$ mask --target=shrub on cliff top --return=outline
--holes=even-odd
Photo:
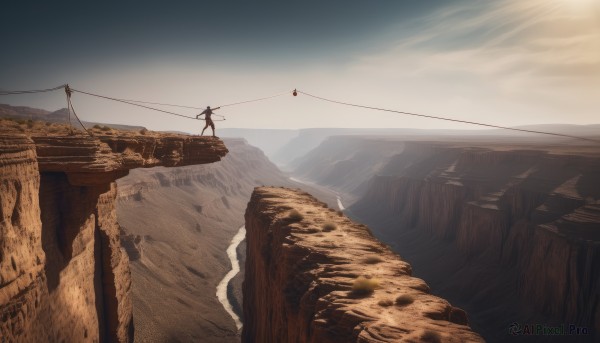
[[[373,293],[375,289],[379,287],[379,280],[372,278],[366,278],[360,275],[354,282],[352,286],[352,292],[356,295],[365,295]]]
[[[425,330],[421,337],[422,341],[427,342],[436,343],[440,343],[442,342],[442,338],[439,332],[434,331],[430,330]]]
[[[304,216],[298,211],[294,209],[290,211],[288,215],[288,219],[293,220],[291,221],[297,222],[302,221],[304,218]]]
[[[379,306],[386,307],[393,305],[393,301],[390,299],[383,299],[378,302],[378,304]]]
[[[405,306],[410,304],[414,302],[414,297],[410,295],[406,294],[405,294],[397,297],[395,303],[399,306]]]
[[[384,260],[377,256],[371,256],[366,258],[362,261],[366,264],[376,264],[382,262]]]
[[[328,232],[332,231],[337,229],[337,228],[336,224],[328,222],[326,224],[325,222],[322,226],[323,231]]]

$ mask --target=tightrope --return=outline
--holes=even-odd
[[[73,92],[84,94],[91,96],[105,99],[123,103],[152,110],[164,113],[181,117],[189,119],[197,120],[199,118],[184,115],[177,113],[156,108],[136,103],[130,101],[97,94],[83,91],[82,90],[72,89]],[[217,121],[222,121],[226,119],[220,120],[214,120]],[[204,118],[200,120],[205,120]]]
[[[480,126],[521,132],[548,135],[600,143],[600,140],[577,136],[543,131],[523,129],[492,124],[464,120],[447,117],[437,116],[413,112],[409,112],[357,104],[331,99],[315,95],[299,90],[294,90],[293,95],[302,94],[319,100],[342,105],[373,110],[420,117],[438,120],[448,121]],[[51,88],[35,90],[7,91],[0,91],[0,96],[5,95],[10,95],[27,94],[49,92],[64,88],[68,96],[68,108],[70,112],[74,110],[70,98],[70,92],[75,92],[91,96],[105,99],[164,113],[167,114],[195,120],[207,120],[201,118],[188,116],[178,113],[149,106],[143,104],[159,105],[200,110],[205,108],[184,105],[117,98],[84,91],[71,88],[66,84]],[[289,94],[289,90],[269,96],[226,104],[218,106],[214,109],[266,100]],[[222,120],[216,119],[214,121],[224,121],[226,117],[216,114],[212,114],[223,118]],[[80,119],[75,115],[78,120]]]
[[[254,99],[242,101],[228,104],[217,106],[217,108],[219,108],[231,106],[248,103],[254,102],[271,99],[277,97],[287,94],[290,94],[289,90],[284,92],[278,93],[277,94],[265,97]]]
[[[62,85],[58,86],[52,88],[36,90],[31,90],[11,91],[0,91],[0,95],[13,95],[26,94],[39,93],[55,91],[60,89],[64,89],[66,87],[66,83]]]
[[[600,140],[593,139],[582,137],[563,134],[532,130],[522,129],[503,126],[491,124],[469,121],[451,118],[429,115],[417,113],[394,110],[350,103],[330,99],[314,95],[298,90],[297,92],[323,101],[355,107],[380,111],[396,113],[427,118],[448,121],[463,123],[487,127],[523,132],[540,134],[556,136],[590,141],[593,142],[600,143]]]

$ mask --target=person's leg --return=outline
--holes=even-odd
[[[215,137],[215,127],[214,123],[211,122],[211,126],[213,134],[213,137]]]
[[[208,128],[209,124],[210,123],[206,123],[206,124],[202,131],[201,136],[202,136],[206,128]]]

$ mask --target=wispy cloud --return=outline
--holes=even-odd
[[[568,110],[569,116],[564,119],[582,123],[597,121],[600,95],[600,16],[591,7],[587,10],[573,7],[568,0],[507,0],[450,6],[421,19],[419,27],[398,26],[398,32],[403,33],[389,50],[364,56],[353,64],[353,69],[367,73],[379,73],[388,80],[397,79],[400,83],[408,81],[452,87],[447,92],[456,96],[456,88],[467,87],[473,89],[480,88],[476,94],[463,93],[472,102],[487,103],[491,108],[499,103],[512,103],[524,106],[541,118],[545,113],[552,114],[560,122],[559,112]],[[439,93],[431,96],[445,97]]]

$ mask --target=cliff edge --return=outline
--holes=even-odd
[[[245,320],[242,337],[242,342],[383,342],[410,341],[483,342],[482,338],[469,328],[466,312],[452,306],[445,300],[429,294],[429,288],[425,282],[411,276],[411,267],[385,245],[375,239],[366,226],[355,223],[304,192],[282,188],[256,188],[245,213],[247,236],[246,276],[243,287]]]
[[[145,134],[112,132],[94,137],[80,134],[48,136],[48,132],[35,131],[20,133],[8,129],[0,131],[0,175],[2,179],[0,205],[0,340],[12,342],[132,342],[133,336],[130,269],[127,256],[120,247],[119,232],[115,209],[116,179],[125,175],[133,168],[160,166],[176,166],[217,162],[228,152],[221,140],[216,138],[151,133]]]

